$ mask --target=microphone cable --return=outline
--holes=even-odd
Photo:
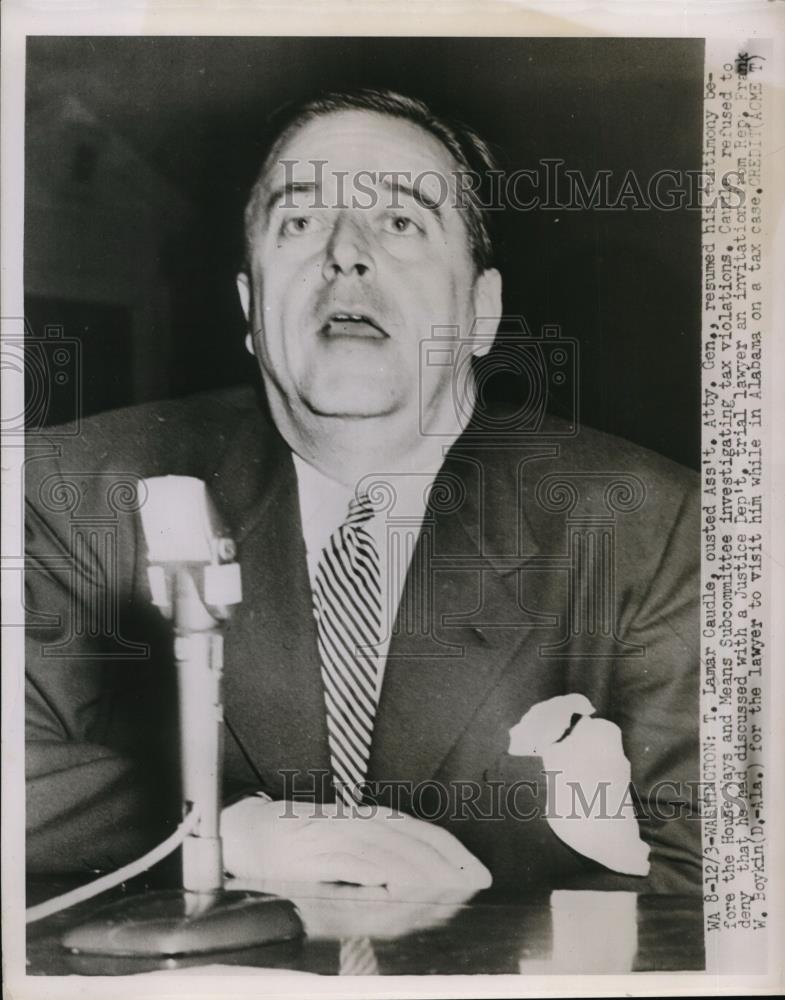
[[[177,849],[196,826],[198,816],[194,810],[191,808],[174,832],[162,842],[141,857],[112,872],[106,874],[82,886],[28,908],[25,913],[25,924],[31,924],[91,898],[143,873]]]

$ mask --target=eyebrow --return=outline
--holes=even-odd
[[[442,229],[444,228],[444,221],[438,202],[431,199],[420,190],[421,186],[416,187],[396,181],[384,180],[381,185],[392,193],[406,195],[416,202],[424,209],[433,214]],[[321,191],[321,186],[314,181],[295,181],[279,186],[272,191],[265,204],[266,212],[268,216],[275,207],[286,207],[279,204],[281,200],[295,193],[315,193]],[[326,207],[322,205],[318,207]]]
[[[395,181],[385,180],[383,186],[394,193],[402,193],[410,197],[426,210],[433,214],[442,228],[444,228],[444,222],[438,202],[434,201],[423,194],[421,190],[417,189],[412,186]]]
[[[315,192],[319,190],[319,186],[314,182],[301,181],[303,182],[291,182],[274,189],[267,199],[265,206],[268,215],[276,205],[278,201],[292,194],[302,192]]]

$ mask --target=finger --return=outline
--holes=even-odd
[[[314,854],[323,858],[330,856],[350,856],[373,866],[374,874],[381,873],[382,880],[363,881],[359,884],[434,885],[432,886],[455,885],[456,872],[428,845],[416,839],[362,820],[339,820],[322,826],[318,833],[318,840],[314,845]]]
[[[380,810],[374,818],[385,820],[388,828],[394,828],[431,847],[448,866],[464,875],[468,881],[480,888],[487,888],[491,883],[491,876],[488,870],[455,836],[445,829],[432,823],[404,814],[396,813],[392,810]]]
[[[363,837],[358,849],[387,873],[386,886],[407,886],[426,889],[429,895],[439,888],[454,886],[461,875],[437,852],[429,845],[419,840],[396,831],[391,833],[375,824],[363,833],[372,832],[372,838]]]
[[[427,886],[470,886],[475,889],[489,885],[490,874],[461,844],[457,850],[452,842],[456,839],[445,831],[437,830],[436,835],[427,830],[419,829],[430,825],[407,816],[404,822],[386,817],[381,822],[376,819],[355,821],[358,825],[358,835],[372,833],[376,845],[405,860],[410,882],[412,872]],[[449,851],[449,856],[444,850],[445,845]]]
[[[358,885],[381,886],[386,883],[387,875],[383,868],[370,857],[362,857],[353,851],[327,850],[313,855],[301,865],[299,877],[302,881],[343,882]]]
[[[463,883],[465,876],[428,843],[401,830],[396,822],[377,823],[368,817],[337,816],[331,819],[324,818],[307,821],[287,838],[285,848],[288,870],[298,869],[315,857],[331,853],[349,855],[372,861],[385,876],[384,884],[420,884],[436,887],[453,886]]]

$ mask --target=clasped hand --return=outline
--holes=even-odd
[[[384,807],[368,807],[368,811],[356,810],[350,816],[344,807],[333,804],[269,801],[259,798],[246,798],[223,810],[221,825],[225,869],[238,879],[279,880],[306,882],[336,882],[367,886],[386,886],[388,893],[405,895],[415,887],[419,891],[454,889],[467,896],[491,885],[490,871],[451,834],[438,826]]]

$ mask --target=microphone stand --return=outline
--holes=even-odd
[[[181,777],[184,816],[193,813],[196,822],[182,843],[182,888],[148,892],[119,900],[96,911],[92,918],[63,934],[62,944],[73,953],[95,955],[136,956],[183,955],[238,949],[301,937],[304,928],[292,902],[269,894],[225,889],[220,832],[220,794],[223,748],[222,676],[223,668],[223,637],[219,624],[229,616],[229,606],[241,600],[239,571],[233,540],[210,530],[210,562],[189,560],[152,563],[147,570],[154,601],[174,623],[174,649],[178,686]]]

